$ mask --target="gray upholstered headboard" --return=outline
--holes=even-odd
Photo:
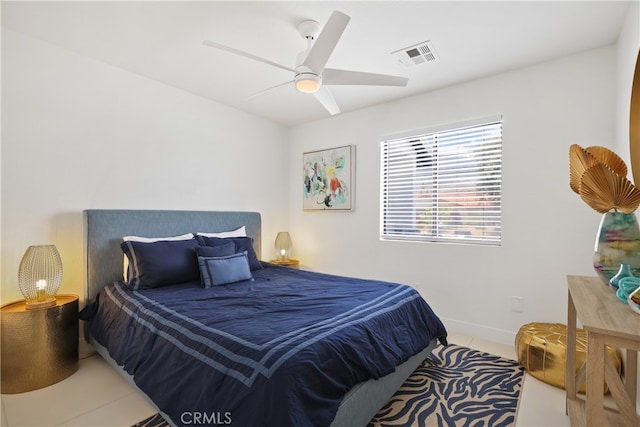
[[[86,302],[93,301],[100,290],[109,283],[122,279],[123,267],[123,253],[120,247],[123,236],[132,235],[148,237],[160,237],[178,235],[191,232],[218,232],[232,230],[245,225],[248,236],[254,239],[253,245],[259,260],[261,256],[261,215],[256,212],[155,210],[83,210],[86,276],[85,289]]]

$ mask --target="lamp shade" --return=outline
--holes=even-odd
[[[287,260],[290,258],[292,246],[292,242],[290,236],[288,232],[278,232],[275,242],[275,246],[276,258],[279,260]]]
[[[18,282],[20,290],[26,301],[26,309],[32,309],[46,307],[55,305],[55,298],[61,283],[63,270],[60,256],[55,245],[37,245],[28,247],[20,263],[18,273]]]

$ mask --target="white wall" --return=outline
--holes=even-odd
[[[2,41],[2,264],[1,302],[23,298],[17,288],[17,268],[28,245],[53,243],[58,247],[64,264],[64,277],[60,292],[83,295],[82,209],[93,208],[217,210],[254,210],[262,212],[265,252],[269,254],[277,230],[286,229],[288,196],[285,190],[288,177],[288,129],[276,124],[16,33],[3,28]]]
[[[615,135],[615,47],[611,46],[546,63],[454,86],[422,95],[292,128],[291,142],[290,229],[294,243],[295,256],[311,269],[414,284],[450,329],[513,344],[514,335],[522,324],[534,321],[566,322],[567,291],[566,274],[593,274],[591,263],[594,240],[600,216],[581,201],[568,185],[568,148],[573,143],[584,145],[612,145]],[[503,113],[503,242],[500,248],[423,243],[385,242],[379,240],[380,136],[410,130],[486,116]],[[356,145],[355,212],[302,212],[301,156],[303,152],[348,144]],[[524,297],[524,312],[517,313],[510,310],[511,296]]]

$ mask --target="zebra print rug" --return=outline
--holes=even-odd
[[[515,425],[520,394],[524,378],[524,368],[516,361],[489,354],[454,344],[444,347],[438,346],[413,373],[388,402],[371,421],[368,427],[411,427],[415,426],[462,427],[473,426],[506,427]],[[157,414],[131,427],[169,427],[168,423]]]
[[[413,373],[389,401],[372,420],[368,427],[413,426],[487,426],[494,427],[515,425],[520,395],[524,377],[524,369],[519,362],[452,344],[446,347],[437,347]]]
[[[133,427],[170,427],[170,424],[158,413],[132,426]]]

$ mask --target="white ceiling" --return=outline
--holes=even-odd
[[[158,81],[289,126],[329,116],[312,95],[298,93],[293,86],[283,86],[256,97],[249,96],[264,89],[292,79],[290,72],[202,45],[206,38],[294,68],[297,54],[306,48],[306,42],[295,29],[301,20],[312,19],[324,24],[334,9],[350,15],[351,19],[326,67],[405,76],[410,79],[407,87],[336,86],[330,88],[343,113],[492,74],[615,43],[629,8],[629,2],[603,1],[533,2],[513,1],[436,1],[246,2],[185,1],[99,2],[12,2],[2,1],[2,22],[3,26]],[[409,68],[395,62],[390,52],[430,40],[438,54],[438,60]]]

